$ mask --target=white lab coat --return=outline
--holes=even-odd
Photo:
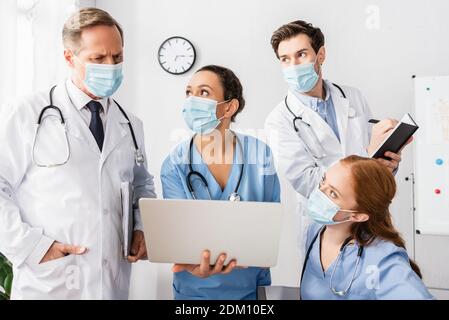
[[[103,149],[101,153],[91,132],[70,100],[64,83],[58,85],[54,93],[54,104],[60,108],[67,124],[67,135],[70,148],[70,159],[66,165],[52,168],[40,168],[34,164],[31,157],[37,119],[42,109],[49,104],[49,91],[32,95],[17,103],[5,106],[0,117],[0,251],[13,263],[14,275],[12,299],[128,299],[131,266],[125,259],[122,252],[123,234],[122,229],[120,188],[122,182],[131,182],[135,190],[135,199],[142,197],[155,197],[153,178],[146,169],[147,165],[139,167],[135,164],[134,147],[127,121],[113,102],[109,108]],[[86,247],[89,251],[80,257],[72,255],[45,263],[38,264],[54,241]],[[51,141],[39,139],[39,153],[56,156],[64,151],[61,138]],[[128,113],[140,147],[145,155],[142,121]],[[136,229],[142,229],[140,213],[135,210]]]
[[[269,115],[265,124],[265,128],[280,178],[287,180],[296,192],[297,198],[297,211],[300,220],[299,239],[299,248],[304,247],[305,231],[309,221],[305,214],[307,199],[314,188],[318,186],[320,180],[327,168],[344,157],[351,155],[367,156],[366,148],[369,144],[371,135],[371,128],[368,123],[371,116],[371,112],[366,100],[358,89],[346,86],[340,86],[347,97],[345,99],[338,88],[327,81],[335,110],[341,142],[336,136],[330,126],[321,118],[319,114],[303,104],[293,93],[289,92],[287,96],[287,103],[296,116],[301,116],[313,129],[324,151],[325,157],[321,159],[317,159],[311,154],[293,126],[293,115],[287,110],[284,99]],[[284,196],[289,191],[283,190],[281,196],[282,201],[286,200]],[[298,119],[297,124],[301,131],[305,128]]]

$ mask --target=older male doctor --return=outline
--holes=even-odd
[[[307,219],[304,214],[306,201],[313,189],[317,187],[327,168],[339,160],[349,155],[370,156],[398,122],[392,119],[382,120],[371,128],[368,122],[371,116],[371,112],[366,100],[358,89],[333,83],[323,79],[322,65],[326,57],[324,36],[320,29],[307,22],[299,20],[284,25],[274,32],[271,41],[272,46],[280,62],[284,78],[289,86],[288,94],[277,107],[273,109],[266,120],[265,126],[281,178],[286,179],[297,193],[302,232],[307,225]],[[388,152],[384,155],[390,160],[377,159],[392,171],[396,171],[401,160],[400,154]]]
[[[129,190],[127,184],[134,187],[134,204],[141,197],[155,197],[153,179],[146,168],[142,122],[135,117],[122,111],[110,96],[119,88],[122,79],[123,35],[121,27],[107,12],[87,7],[74,14],[65,24],[63,34],[65,60],[72,71],[72,78],[56,86],[54,90],[31,95],[17,103],[3,107],[0,117],[0,250],[13,264],[14,274],[12,299],[128,299],[131,263],[147,257],[139,210],[122,210],[121,190]],[[130,212],[135,218],[131,252],[126,258],[123,248],[125,241],[121,218]],[[49,104],[53,106],[43,111]]]

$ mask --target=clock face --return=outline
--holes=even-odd
[[[171,37],[163,42],[159,49],[158,56],[159,62],[162,68],[169,73],[178,75],[183,74],[189,71],[193,66],[195,62],[196,58],[196,52],[194,47],[190,41],[182,37]]]

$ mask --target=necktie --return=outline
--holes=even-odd
[[[99,102],[92,100],[85,106],[91,111],[92,115],[91,120],[89,127],[90,131],[91,131],[99,147],[100,151],[102,151],[104,139],[104,130],[102,121],[100,116],[100,112],[102,108],[102,106]]]

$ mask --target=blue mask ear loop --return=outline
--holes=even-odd
[[[337,213],[339,212],[354,213],[359,213],[359,211],[353,210],[349,210],[341,209],[337,211]],[[333,221],[338,223],[336,224],[339,224],[349,222],[349,220],[350,218],[347,219],[342,221]]]
[[[234,98],[230,99],[220,102],[217,102],[217,106],[223,104],[231,102],[233,99]],[[223,118],[224,120],[225,116],[220,117],[222,118],[217,118],[217,120],[221,122]],[[212,122],[211,120],[210,122]]]
[[[341,209],[340,206],[336,205],[340,208],[339,209],[335,214],[334,217],[339,212],[354,213],[358,213],[361,211],[355,210]],[[329,201],[330,201],[335,204],[322,190],[318,187],[319,191],[325,195]],[[344,223],[349,221],[349,217],[348,219],[341,221],[333,221],[335,222],[338,224]],[[347,244],[347,238],[344,243],[345,244]],[[321,181],[320,184],[321,186]],[[333,218],[331,219],[333,220]]]
[[[205,123],[201,124],[201,127],[205,126],[210,123],[215,121],[219,121],[220,124],[221,122],[225,117],[224,115],[223,117],[219,118],[215,119],[217,120],[212,120]],[[231,99],[221,102],[218,103],[217,101],[217,106],[221,104],[227,103],[233,100],[234,99]]]

